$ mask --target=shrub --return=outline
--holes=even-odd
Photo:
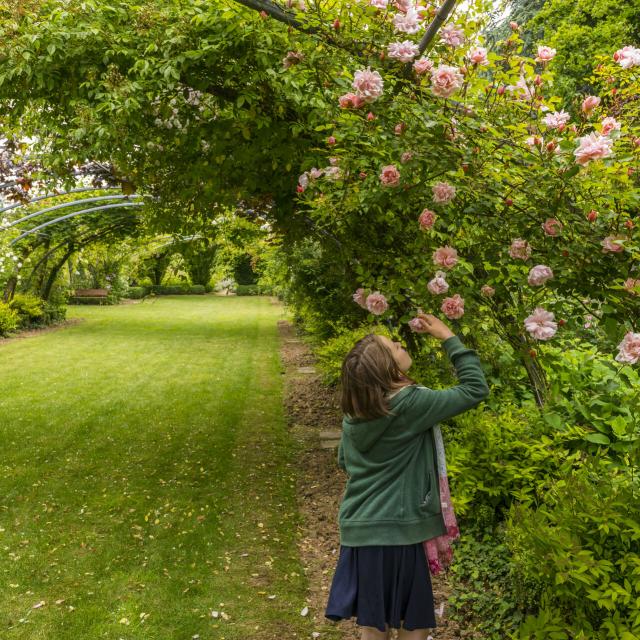
[[[189,290],[190,295],[191,294],[202,295],[206,293],[206,289],[204,285],[192,285]]]
[[[129,287],[126,297],[130,299],[140,299],[147,295],[148,291],[148,287],[140,286],[134,287]]]
[[[149,288],[149,292],[158,295],[182,295],[190,293],[191,286],[187,284],[175,284],[173,285],[151,285]]]
[[[43,324],[49,325],[61,322],[66,319],[66,307],[64,304],[48,301],[44,303],[43,310]]]
[[[19,317],[17,311],[13,309],[7,304],[0,301],[0,336],[6,336],[10,332],[16,329],[19,323]]]
[[[532,630],[544,629],[552,612],[557,612],[553,624],[562,626],[568,633],[564,636],[540,635],[534,637],[560,637],[602,639],[636,638],[640,636],[640,602],[638,590],[640,571],[640,503],[637,497],[637,480],[633,476],[633,469],[618,466],[598,456],[592,456],[582,466],[556,482],[537,509],[527,505],[518,505],[512,509],[507,528],[507,542],[513,554],[514,569],[523,580],[539,580],[543,585],[543,606],[538,615],[527,620],[519,637],[532,637]]]
[[[261,289],[259,285],[253,284],[238,284],[235,290],[237,295],[240,296],[257,295],[261,295]]]
[[[9,306],[16,311],[19,317],[19,323],[20,327],[25,328],[33,326],[38,324],[42,324],[44,315],[44,301],[32,294],[19,293],[15,295],[13,299],[9,302]]]

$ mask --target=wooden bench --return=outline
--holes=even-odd
[[[109,291],[106,289],[76,289],[74,293],[74,297],[96,297],[94,298],[105,297],[105,298],[109,295]]]

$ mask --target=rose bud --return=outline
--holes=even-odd
[[[510,198],[505,198],[504,200],[504,204],[507,206],[511,206],[513,204],[513,200]]]
[[[296,189],[297,193],[303,193],[304,191],[304,187],[301,185],[297,185]]]
[[[634,227],[635,226],[633,221],[629,219],[625,221],[625,227],[627,227],[629,229],[633,229]]]
[[[376,116],[371,112],[369,112],[366,117],[368,121],[372,121],[374,120]]]
[[[332,25],[335,30],[337,30],[341,27],[339,19],[336,19],[333,23],[333,25]]]
[[[569,255],[569,251],[567,250],[562,250],[562,256],[564,257],[568,257]]]
[[[498,95],[503,95],[505,92],[505,87],[504,85],[500,85],[497,89],[497,90]]]
[[[564,319],[559,319],[558,321],[558,325],[561,326],[565,326],[566,324],[566,320]]]
[[[593,222],[597,219],[598,215],[598,212],[595,210],[590,210],[587,215],[587,217],[588,221]]]
[[[334,145],[336,144],[336,140],[334,136],[330,136],[329,138],[328,136],[327,143],[329,145]]]

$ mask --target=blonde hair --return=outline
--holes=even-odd
[[[357,342],[344,359],[341,372],[341,407],[344,414],[351,418],[360,418],[368,420],[392,414],[386,394],[413,381],[401,372],[390,350],[376,334],[369,334]]]

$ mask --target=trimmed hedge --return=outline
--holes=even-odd
[[[144,297],[144,296],[148,294],[148,288],[143,286],[138,286],[136,287],[129,287],[127,292],[126,297],[130,299],[140,299]]]
[[[240,296],[259,295],[263,294],[261,287],[258,285],[246,285],[238,284],[235,289],[236,295]]]
[[[206,291],[204,285],[198,285],[181,284],[177,285],[153,285],[149,287],[149,292],[158,295],[173,295],[204,294]]]

